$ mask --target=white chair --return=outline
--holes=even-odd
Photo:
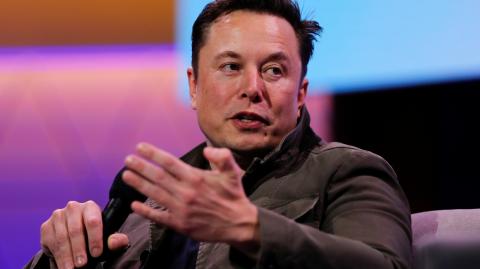
[[[414,260],[413,265],[413,269],[480,269],[480,209],[457,209],[453,210],[447,210],[431,211],[412,214],[413,252]]]

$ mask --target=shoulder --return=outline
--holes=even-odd
[[[383,171],[388,177],[395,178],[397,177],[391,165],[381,156],[370,151],[346,144],[336,142],[332,142],[319,145],[313,149],[310,153],[312,159],[322,164],[322,167],[329,167],[333,173],[339,174],[354,170],[363,170],[364,173],[375,171]]]
[[[336,156],[345,158],[346,157],[362,157],[383,160],[382,157],[372,152],[350,145],[337,142],[326,143],[320,144],[310,152],[315,155],[324,154],[332,157]]]
[[[382,157],[372,152],[353,146],[335,142],[331,143],[320,144],[312,148],[305,163],[310,175],[316,178],[323,182],[325,190],[330,191],[333,187],[343,186],[347,189],[352,186],[366,185],[384,188],[392,188],[399,191],[401,188],[395,172],[391,165]]]

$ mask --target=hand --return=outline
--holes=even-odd
[[[102,214],[98,205],[92,201],[88,201],[84,203],[69,201],[65,208],[55,210],[49,219],[42,224],[41,229],[41,245],[44,252],[48,255],[53,256],[59,269],[71,269],[84,266],[87,262],[85,232],[88,239],[89,254],[94,257],[100,256],[103,251],[103,235]],[[128,237],[124,234],[112,234],[108,239],[108,247],[112,250],[116,250],[128,245]]]
[[[204,149],[204,155],[211,163],[213,170],[203,170],[192,167],[168,153],[153,146],[143,143],[138,145],[136,153],[140,156],[131,155],[126,158],[126,165],[130,171],[126,170],[122,176],[125,182],[166,208],[165,210],[154,209],[142,203],[134,202],[131,207],[136,213],[154,221],[159,224],[165,225],[196,240],[222,242],[227,243],[242,250],[242,248],[250,248],[259,241],[258,213],[256,206],[249,201],[244,192],[241,180],[243,172],[236,163],[230,150],[208,147]]]

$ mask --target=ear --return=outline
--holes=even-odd
[[[187,70],[187,74],[189,86],[189,93],[191,102],[191,106],[195,111],[197,107],[196,97],[197,99],[197,82],[195,78],[194,71],[192,67],[189,67]]]
[[[308,79],[304,78],[302,82],[299,89],[297,96],[297,117],[300,117],[302,107],[305,105],[305,100],[309,83]]]

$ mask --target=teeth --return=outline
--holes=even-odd
[[[252,121],[250,120],[255,120],[255,118],[251,116],[247,115],[243,115],[242,117],[241,115],[241,120],[247,120]]]
[[[238,116],[237,119],[243,122],[249,123],[251,122],[260,121],[260,122],[262,121],[261,118],[257,117],[256,115],[242,114]]]
[[[251,119],[244,118],[240,119],[242,122],[250,122],[254,120]]]

